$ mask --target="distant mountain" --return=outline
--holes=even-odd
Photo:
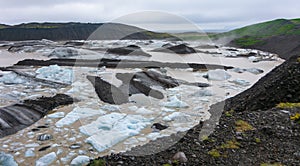
[[[163,39],[178,40],[178,38],[166,33],[158,33],[142,29],[137,27],[116,23],[74,23],[33,23],[21,24],[12,26],[8,25],[0,24],[0,40],[13,41],[30,40],[34,40],[47,39],[56,41],[61,40],[84,40],[88,39],[109,40],[139,39],[143,40],[150,39]]]
[[[223,40],[229,41],[228,45],[233,46],[245,48],[253,48],[262,50],[276,53],[280,55],[281,57],[286,59],[293,55],[300,53],[300,19],[293,19],[289,20],[285,19],[279,19],[271,21],[256,24],[248,26],[238,29],[223,33],[211,36],[214,40],[218,41]]]

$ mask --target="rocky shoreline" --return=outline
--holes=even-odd
[[[159,139],[142,147],[137,147],[128,152],[101,157],[91,162],[89,165],[188,165],[287,165],[300,165],[300,141],[299,136],[300,130],[300,126],[297,120],[297,114],[300,110],[297,104],[290,104],[300,102],[300,91],[299,87],[300,77],[300,61],[299,56],[294,56],[278,67],[277,67],[257,82],[254,86],[242,93],[221,103],[211,106],[210,112],[213,118],[198,125],[189,130],[187,134],[176,143],[167,149],[155,154],[144,156],[135,156],[136,152],[152,149],[153,151],[168,140],[176,138],[176,134],[170,137]],[[207,124],[216,125],[215,130],[211,135],[199,137],[200,132],[207,128]],[[219,120],[217,115],[212,115],[224,110]],[[185,154],[179,153],[179,157],[174,154],[181,152]]]

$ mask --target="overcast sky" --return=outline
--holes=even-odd
[[[174,25],[174,22],[183,22],[178,20],[185,18],[198,26],[202,29],[215,29],[224,30],[231,29],[258,22],[280,18],[295,18],[300,17],[300,4],[299,0],[237,0],[149,0],[129,0],[125,2],[124,0],[35,0],[0,0],[0,23],[11,24],[17,24],[25,22],[101,22],[113,22],[119,20],[119,22],[133,22],[138,24],[139,20],[141,25],[148,21],[153,24],[160,23]],[[144,11],[158,11],[158,14],[152,14],[155,12],[147,12],[143,14],[138,13]],[[170,13],[165,15],[162,12]],[[174,16],[168,17],[169,14]]]

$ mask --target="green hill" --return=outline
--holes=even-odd
[[[68,23],[29,23],[16,25],[12,26],[8,25],[0,24],[0,40],[12,41],[33,40],[47,39],[56,41],[61,40],[85,40],[87,39],[108,40],[139,39],[141,40],[152,39],[163,39],[178,40],[178,38],[166,33],[158,33],[132,26],[116,23],[77,23],[72,22]]]
[[[300,53],[300,19],[293,19],[289,20],[285,19],[279,19],[271,21],[256,24],[248,26],[227,32],[210,36],[216,41],[223,39],[229,41],[228,45],[231,46],[246,48],[253,48],[276,53],[280,55],[284,58],[289,58],[285,56],[288,55]]]

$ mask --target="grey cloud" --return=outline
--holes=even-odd
[[[155,11],[168,12],[175,15],[179,15],[180,17],[166,17],[158,14],[154,14],[147,16],[142,16],[140,12],[134,16],[128,17],[126,21],[135,24],[155,23],[176,24],[182,22],[181,17],[186,18],[196,24],[206,24],[210,26],[215,25],[219,27],[228,27],[241,26],[246,24],[278,18],[291,18],[300,17],[299,13],[300,3],[296,0],[275,1],[273,0],[254,0],[250,1],[232,0],[221,1],[213,0],[162,0],[154,0],[150,1],[134,0],[127,2],[120,0],[101,1],[97,0],[86,1],[82,0],[7,0],[0,0],[0,23],[16,24],[23,22],[30,22],[35,21],[42,22],[47,21],[64,22],[69,21],[92,22],[98,22],[118,20],[121,17],[126,18],[127,14],[143,11]]]

